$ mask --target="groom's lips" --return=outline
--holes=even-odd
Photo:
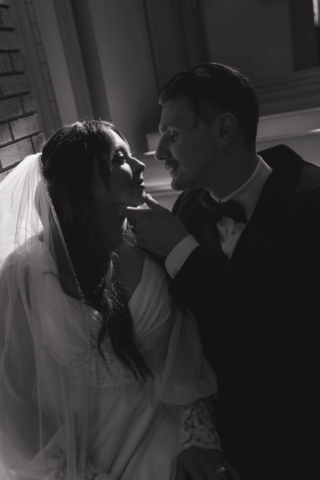
[[[179,163],[177,162],[167,162],[165,163],[165,167],[169,172],[170,173],[171,173],[176,170],[179,166]]]

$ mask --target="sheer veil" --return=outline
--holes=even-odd
[[[86,451],[95,465],[92,453],[97,444],[95,434],[97,424],[104,426],[100,416],[102,411],[106,422],[112,417],[106,409],[105,399],[116,383],[105,374],[105,365],[98,355],[96,332],[100,330],[100,314],[87,306],[72,264],[42,171],[41,154],[27,156],[0,184],[0,461],[0,480],[50,480],[109,479],[109,467],[103,472],[90,463]],[[162,303],[154,295],[154,290],[139,297],[145,303],[144,312],[155,309],[155,318],[161,320],[141,330],[139,340],[152,365],[161,365],[157,398],[163,404],[184,405],[217,392],[216,377],[203,357],[202,350],[196,327],[191,317],[185,318],[177,307],[169,304],[164,280]],[[121,394],[126,391],[139,392],[143,399],[149,384],[142,382],[132,391],[130,374],[118,360],[114,365],[115,376],[119,374],[121,389],[113,389]],[[160,427],[156,415],[148,427],[148,432],[154,434]],[[137,450],[135,462],[144,461],[133,438],[133,448]],[[148,437],[142,436],[140,449],[147,448]],[[141,301],[136,306],[135,317],[141,318]],[[122,410],[120,421],[124,437],[128,427],[122,420]],[[111,463],[117,461],[118,449],[110,455]],[[139,478],[135,468],[126,478]],[[126,409],[130,397],[123,396],[123,401]],[[166,305],[158,311],[153,302]],[[138,430],[133,428],[132,437],[136,436]],[[119,446],[122,454],[123,442],[122,437]],[[157,278],[156,274],[153,279],[158,290]],[[108,456],[105,452],[103,443],[102,456]]]
[[[85,478],[87,440],[89,420],[91,359],[91,331],[90,320],[80,287],[73,269],[41,169],[41,153],[27,157],[7,175],[0,185],[0,386],[0,477],[12,479],[51,479],[53,471],[64,466],[67,480]],[[85,379],[80,383],[75,381],[75,377]]]

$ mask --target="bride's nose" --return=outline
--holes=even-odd
[[[142,162],[136,158],[135,157],[131,157],[131,167],[133,171],[139,171],[143,172],[146,168],[146,165]]]

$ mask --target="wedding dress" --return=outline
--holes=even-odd
[[[42,175],[38,154],[27,158],[7,176],[0,187],[0,479],[31,480],[80,480],[174,480],[175,460],[178,452],[179,406],[189,404],[217,392],[216,377],[203,357],[195,320],[176,306],[167,293],[166,276],[162,269],[150,258],[146,256],[141,281],[128,303],[133,323],[136,345],[153,372],[155,378],[145,381],[137,379],[116,357],[107,338],[102,346],[106,362],[98,355],[97,340],[101,324],[101,315],[86,304],[70,260],[69,254]]]

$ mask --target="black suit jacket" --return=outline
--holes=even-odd
[[[221,253],[218,245],[217,230],[198,200],[201,191],[195,190],[182,193],[174,205],[173,212],[202,245],[194,250],[171,283],[170,294],[196,314],[204,351],[218,376],[220,392],[216,407],[218,426],[226,452],[246,478],[280,478],[284,474],[288,478],[288,468],[284,465],[299,454],[304,476],[306,463],[314,468],[309,455],[314,445],[312,435],[319,431],[319,347],[318,334],[320,289],[320,168],[305,161],[288,147],[281,145],[258,153],[274,169],[266,183],[254,212],[236,246],[230,262]],[[257,467],[266,464],[264,474],[257,475]]]

